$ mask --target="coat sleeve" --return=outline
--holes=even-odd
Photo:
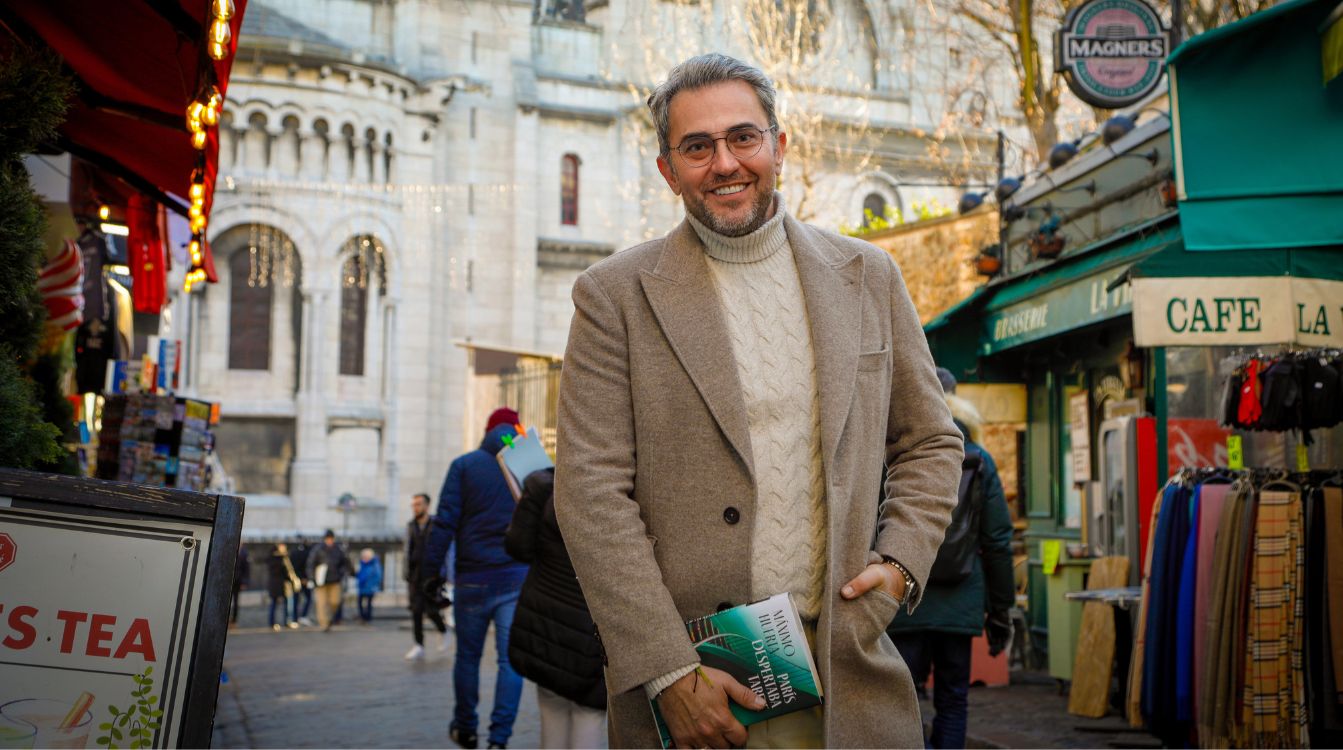
[[[962,435],[952,420],[918,316],[898,268],[892,263],[890,291],[893,359],[892,387],[887,424],[885,460],[887,475],[880,511],[876,553],[895,559],[909,571],[918,585],[907,606],[911,612],[922,597],[930,570],[957,501],[957,490],[964,453]]]
[[[609,689],[617,695],[699,661],[678,610],[664,582],[635,499],[636,437],[629,359],[629,335],[619,309],[589,272],[580,276],[573,290],[575,309],[561,379],[558,413],[558,440],[554,503],[556,516],[607,657]]]
[[[505,549],[509,556],[520,562],[531,563],[536,559],[539,532],[543,510],[553,491],[553,471],[542,470],[531,473],[524,481],[522,493],[505,534]]]
[[[450,545],[456,536],[462,510],[462,486],[464,475],[462,460],[459,458],[452,463],[440,492],[438,510],[432,522],[422,563],[422,580],[439,577]]]
[[[1013,527],[1001,480],[992,457],[981,449],[985,464],[985,503],[980,520],[980,551],[985,574],[986,609],[990,612],[1005,611],[1015,605],[1015,587],[1012,558],[1012,543]]]

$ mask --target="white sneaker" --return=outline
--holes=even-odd
[[[310,618],[305,616],[299,619],[299,623],[305,626],[312,627],[315,623]]]
[[[423,647],[417,644],[410,649],[406,654],[404,658],[409,661],[423,661],[425,657],[425,653]]]

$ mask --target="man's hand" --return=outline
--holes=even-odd
[[[445,582],[443,578],[435,576],[424,580],[421,585],[421,593],[430,606],[441,608],[447,606],[451,606],[451,600],[446,600],[446,604],[439,604],[447,598],[442,596],[442,588]]]
[[[856,577],[844,585],[841,591],[842,598],[850,600],[855,599],[878,587],[903,603],[906,593],[906,586],[904,577],[893,566],[882,563],[870,564]]]
[[[731,713],[728,703],[729,699],[748,709],[759,710],[765,707],[764,700],[748,688],[742,685],[726,672],[708,667],[701,668],[682,677],[662,692],[657,699],[675,746],[686,749],[743,747],[746,743],[748,734],[746,728]]]

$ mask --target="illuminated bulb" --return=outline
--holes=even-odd
[[[192,132],[192,144],[195,149],[202,150],[205,148],[207,141],[207,134],[203,129]]]
[[[203,202],[205,187],[203,183],[199,182],[193,182],[189,189],[189,197],[193,203],[198,202]]]
[[[207,108],[205,104],[199,101],[193,101],[188,105],[187,112],[187,120],[189,125],[193,122],[201,121]]]
[[[188,216],[193,219],[199,216],[203,216],[203,206],[200,204],[192,203],[188,210]]]
[[[201,214],[190,219],[190,229],[192,233],[202,233],[206,227],[207,223],[206,218]]]
[[[207,42],[207,50],[211,58],[217,60],[222,60],[228,55],[231,38],[231,31],[228,22],[216,19],[211,25]]]
[[[211,5],[211,11],[214,16],[225,21],[231,18],[235,12],[235,8],[233,0],[212,0]]]
[[[209,90],[205,105],[207,110],[213,113],[214,122],[211,122],[212,125],[216,123],[223,104],[223,97],[217,87],[211,86]]]
[[[98,213],[100,220],[105,221],[109,220],[110,214],[110,207],[104,204],[99,206]]]
[[[189,245],[189,252],[193,265],[199,264],[201,260],[201,244],[199,240],[193,239]]]

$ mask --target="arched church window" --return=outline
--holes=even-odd
[[[886,212],[887,202],[885,198],[882,194],[875,192],[871,192],[865,197],[863,203],[863,227],[870,227],[874,219],[883,218]]]
[[[385,267],[383,261],[383,247],[377,239],[369,236],[359,236],[347,241],[348,256],[342,266],[341,279],[339,345],[339,374],[361,376],[365,373],[365,356],[369,309],[369,288],[374,287],[380,297],[386,294]]]
[[[561,185],[561,223],[565,225],[577,225],[578,221],[579,171],[580,160],[575,154],[566,154],[562,160]]]
[[[254,271],[253,256],[256,248],[244,246],[229,257],[230,281],[229,338],[228,365],[230,369],[245,370],[268,370],[270,365],[272,296],[273,285],[260,283]]]

